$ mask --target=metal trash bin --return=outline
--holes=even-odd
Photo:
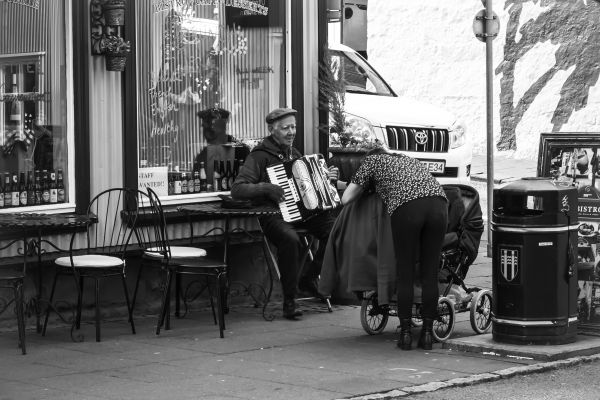
[[[577,228],[578,224],[577,209],[577,189],[571,185],[542,178],[525,178],[494,190],[492,222],[493,254],[492,270],[493,298],[493,337],[494,341],[518,344],[563,344],[575,341],[577,328]]]

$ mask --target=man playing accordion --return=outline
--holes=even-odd
[[[265,235],[277,248],[278,260],[281,276],[282,291],[284,296],[283,309],[283,316],[288,319],[295,319],[302,315],[296,304],[297,291],[306,292],[312,296],[318,296],[318,279],[326,245],[335,217],[330,211],[324,211],[302,221],[292,223],[286,222],[281,215],[260,217],[260,222]],[[231,194],[234,199],[252,200],[256,204],[270,203],[277,205],[285,200],[284,191],[280,186],[269,182],[267,167],[302,157],[301,153],[292,146],[296,133],[296,110],[288,108],[276,108],[265,117],[270,135],[254,148],[247,157],[231,189]],[[304,244],[296,232],[297,228],[305,229],[319,241],[318,249],[310,266],[304,270],[302,276],[298,276],[300,271],[299,259]],[[337,178],[338,170],[334,166],[328,169],[331,178]]]

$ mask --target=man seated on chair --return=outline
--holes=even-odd
[[[277,248],[278,264],[280,270],[282,289],[284,297],[283,316],[288,319],[294,319],[302,315],[296,304],[297,289],[310,295],[320,297],[317,290],[320,271],[327,240],[335,218],[329,211],[316,215],[303,222],[287,223],[280,215],[260,217],[260,222],[265,235]],[[299,158],[303,155],[292,146],[296,133],[296,110],[288,108],[276,108],[265,117],[270,135],[252,150],[236,178],[231,191],[232,197],[238,199],[251,199],[255,204],[268,203],[275,205],[284,200],[284,190],[275,184],[269,183],[266,168],[274,164]],[[304,228],[319,241],[319,247],[311,264],[299,275],[302,267],[299,263],[304,244],[295,229]],[[329,167],[329,178],[335,178],[339,172],[336,167]]]

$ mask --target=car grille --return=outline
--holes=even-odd
[[[386,126],[387,137],[388,141],[388,146],[393,150],[421,152],[442,153],[448,152],[449,146],[449,135],[448,130],[444,129],[416,128],[408,127]],[[423,143],[425,136],[427,140]]]

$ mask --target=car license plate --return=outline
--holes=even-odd
[[[438,174],[443,174],[445,170],[445,161],[433,161],[421,160],[421,163],[427,168],[430,173],[435,175]]]

